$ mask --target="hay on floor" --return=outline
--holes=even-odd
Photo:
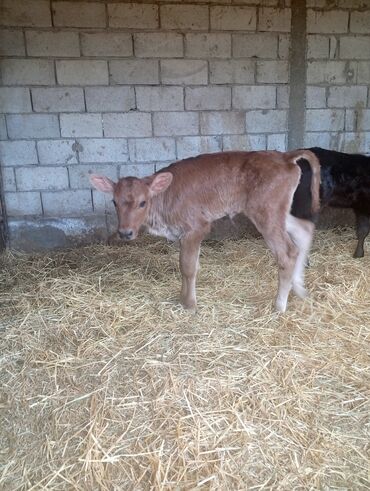
[[[177,304],[180,281],[177,246],[148,237],[123,247],[97,246],[44,255],[5,254],[0,282],[1,338],[1,442],[2,470],[0,487],[11,490],[116,490],[369,489],[370,341],[370,252],[360,261],[351,258],[355,242],[352,230],[318,231],[311,255],[311,266],[307,271],[307,285],[313,296],[305,302],[290,296],[287,313],[278,315],[272,308],[278,274],[273,259],[260,238],[203,244],[197,290],[199,309],[196,315],[186,312]]]

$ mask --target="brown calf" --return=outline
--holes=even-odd
[[[316,156],[306,149],[293,152],[283,153],[274,151],[254,152],[230,152],[201,155],[177,162],[153,175],[141,179],[133,177],[121,178],[116,184],[105,176],[91,175],[91,183],[98,190],[112,194],[118,217],[118,234],[125,240],[135,239],[141,226],[146,226],[149,233],[180,241],[180,268],[182,276],[181,301],[186,308],[196,309],[195,283],[201,242],[210,230],[212,222],[227,215],[231,217],[239,213],[244,213],[258,229],[276,258],[279,269],[279,286],[275,305],[278,311],[285,311],[288,295],[292,287],[294,292],[302,298],[307,294],[304,285],[304,268],[314,229],[312,221],[295,218],[290,213],[293,196],[300,180],[301,168],[295,163],[302,158],[308,160],[312,170],[311,195],[306,198],[311,201],[313,214],[319,209],[320,168]]]

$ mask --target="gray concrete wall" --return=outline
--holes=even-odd
[[[290,74],[289,55],[290,44],[298,43],[297,33],[291,41],[291,6],[289,0],[242,0],[123,2],[89,1],[3,0],[0,4],[0,33],[1,77],[0,98],[0,153],[9,226],[13,246],[67,245],[83,236],[86,240],[106,236],[114,223],[114,211],[108,197],[91,190],[87,175],[92,171],[106,174],[114,179],[127,175],[145,176],[176,160],[199,153],[233,149],[287,149],[289,132],[299,125],[304,145],[370,153],[370,0],[307,0],[307,12],[295,9],[295,15],[307,16],[307,35],[297,48],[307,50],[307,62],[297,75],[307,79],[303,118],[293,118],[289,103]]]

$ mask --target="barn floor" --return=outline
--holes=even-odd
[[[370,246],[364,259],[352,260],[355,243],[353,229],[317,232],[306,280],[313,297],[303,302],[291,296],[287,313],[278,315],[272,309],[277,273],[272,257],[259,238],[203,244],[198,285],[199,312],[195,315],[182,310],[177,302],[180,280],[177,265],[177,246],[149,238],[121,247],[96,246],[46,255],[30,256],[7,253],[0,276],[1,323],[5,331],[1,339],[1,456],[3,461],[0,488],[12,490],[218,490],[370,489],[369,461],[370,423]]]

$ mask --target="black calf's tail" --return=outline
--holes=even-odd
[[[317,201],[317,196],[313,197],[312,190],[314,175],[313,169],[309,161],[304,158],[301,158],[295,162],[301,168],[301,178],[298,186],[294,194],[291,210],[292,215],[298,218],[309,220],[315,223],[318,217],[319,207]]]

